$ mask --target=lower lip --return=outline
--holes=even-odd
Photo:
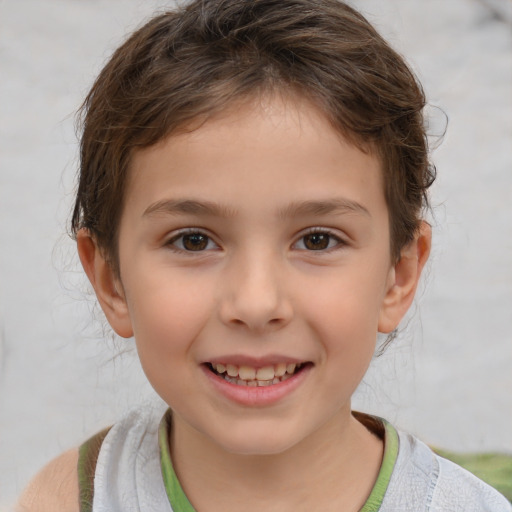
[[[267,386],[256,387],[233,384],[227,381],[210,370],[207,365],[202,365],[202,369],[212,386],[225,397],[232,401],[245,406],[267,406],[275,403],[281,400],[290,394],[303,383],[312,367],[309,363],[287,380]]]

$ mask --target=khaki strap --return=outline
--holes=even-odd
[[[80,446],[79,451],[78,467],[79,495],[80,512],[91,512],[92,508],[94,492],[94,480],[97,461],[102,444],[111,427],[108,427],[90,438]]]

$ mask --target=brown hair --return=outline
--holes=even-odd
[[[276,91],[292,91],[314,102],[324,113],[336,129],[363,150],[375,151],[382,161],[385,192],[390,218],[392,256],[398,260],[402,247],[414,237],[423,207],[428,205],[426,191],[435,178],[435,169],[428,162],[428,148],[422,111],[426,101],[423,90],[406,63],[359,13],[344,3],[333,0],[194,0],[175,10],[156,16],[138,30],[115,52],[98,77],[80,110],[82,128],[79,183],[71,227],[74,236],[81,227],[87,228],[114,268],[118,272],[117,235],[131,156],[136,149],[152,145],[197,119],[205,119],[226,108],[234,101],[260,93]]]

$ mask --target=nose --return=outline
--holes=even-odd
[[[278,258],[258,253],[239,257],[234,261],[230,261],[229,270],[224,277],[224,281],[221,286],[220,315],[222,322],[232,327],[240,327],[256,333],[260,333],[280,329],[289,323],[293,316],[293,308],[287,291],[285,271]]]

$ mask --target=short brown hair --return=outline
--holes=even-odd
[[[389,208],[392,256],[398,260],[402,246],[412,240],[419,225],[422,208],[428,205],[427,190],[435,178],[435,168],[429,164],[423,113],[425,97],[421,86],[401,56],[394,51],[361,14],[339,0],[194,0],[175,10],[157,15],[129,37],[117,50],[100,73],[80,110],[82,128],[79,183],[71,225],[73,236],[83,227],[88,229],[114,268],[118,272],[117,238],[131,156],[137,149],[153,145],[196,119],[205,119],[226,108],[233,102],[262,92],[291,91],[307,98],[320,108],[336,129],[349,140],[365,151],[375,151],[382,161],[386,202]]]

